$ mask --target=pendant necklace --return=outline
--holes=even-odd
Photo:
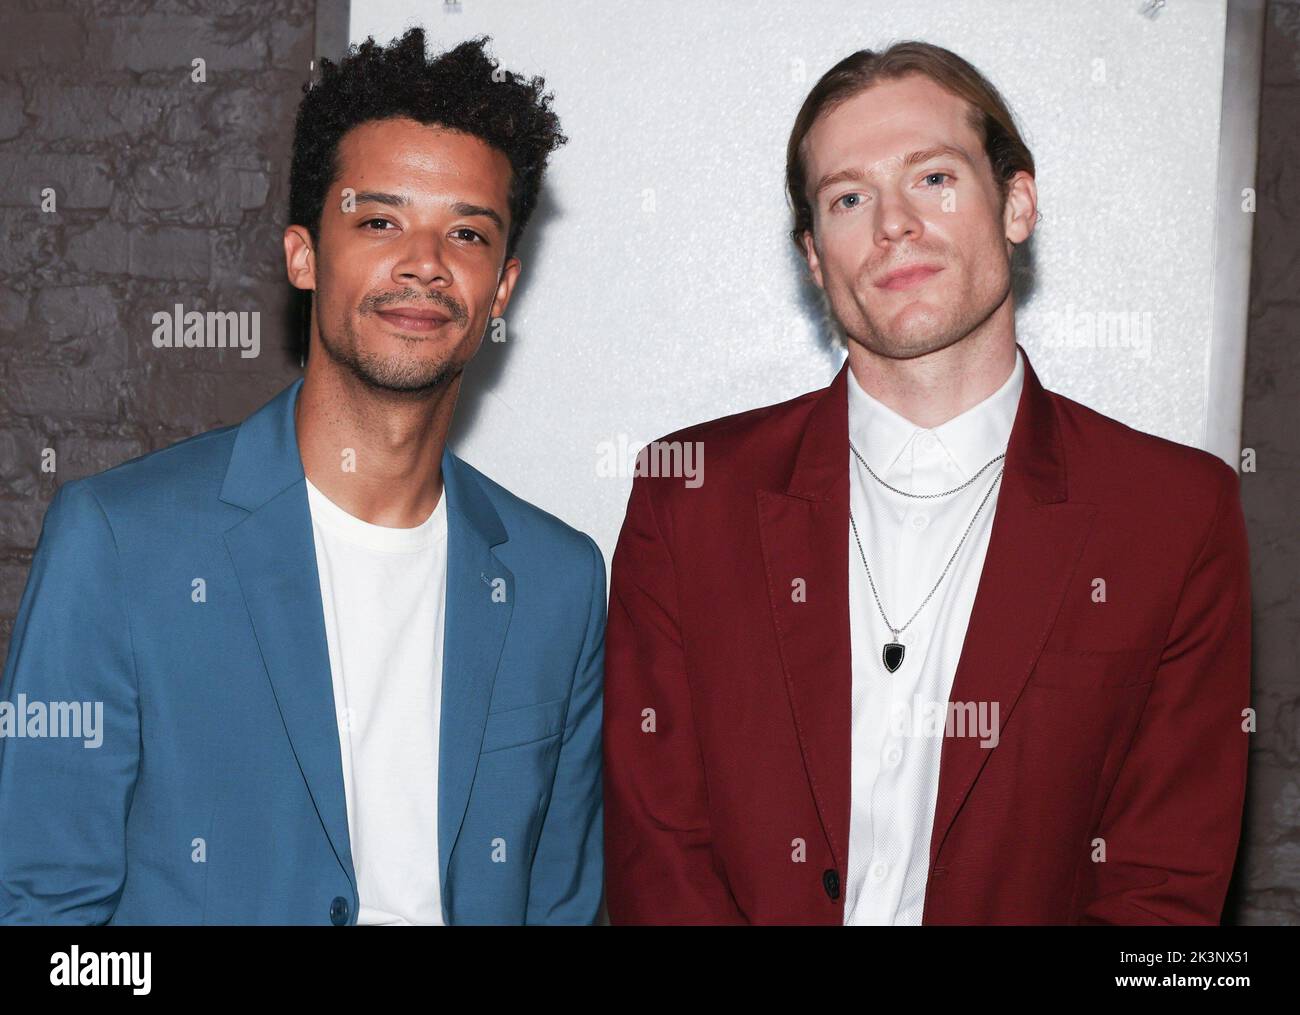
[[[877,607],[893,638],[883,646],[881,658],[885,669],[891,673],[896,672],[902,664],[905,654],[905,647],[899,640],[899,636],[912,623],[936,592],[957,556],[969,533],[1003,474],[1004,467],[999,469],[956,547],[935,584],[909,620],[898,629],[893,626],[886,615],[869,568],[851,508],[849,514],[852,530]],[[967,487],[992,465],[1006,456],[1006,451],[995,457],[964,483],[950,490],[933,494],[915,494],[900,490],[886,483],[872,471],[850,440],[850,447],[854,455],[870,475],[883,486],[898,494],[916,499],[932,499],[949,496]]]

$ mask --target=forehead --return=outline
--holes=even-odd
[[[506,155],[477,137],[435,125],[426,125],[407,118],[365,122],[347,131],[338,145],[338,182],[356,189],[383,189],[417,194],[421,191],[433,193],[453,192],[456,199],[472,197],[479,203],[505,204],[512,171]]]
[[[977,157],[982,150],[980,137],[967,121],[969,104],[923,75],[911,74],[899,79],[878,82],[819,116],[803,141],[808,180],[813,183],[822,174],[850,166],[882,168],[912,151],[944,144],[956,144]]]

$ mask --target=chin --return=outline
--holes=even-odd
[[[347,364],[354,375],[367,385],[378,390],[395,393],[420,393],[432,391],[442,387],[461,372],[462,364],[443,357],[427,359],[408,356],[379,356],[372,354],[360,356]]]
[[[872,327],[868,324],[861,333],[870,336],[868,340],[858,342],[872,353],[888,359],[903,360],[918,358],[946,347],[953,341],[948,330],[941,326],[912,326],[901,329],[891,327],[883,329]]]

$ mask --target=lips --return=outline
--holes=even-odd
[[[378,311],[377,316],[402,331],[425,332],[433,331],[452,319],[446,312],[428,307],[395,307]]]
[[[913,265],[892,271],[877,283],[878,287],[895,291],[908,289],[923,282],[943,269],[937,266],[921,265]]]

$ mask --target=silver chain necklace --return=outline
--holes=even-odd
[[[851,508],[849,514],[852,530],[877,607],[887,627],[891,632],[893,640],[885,644],[882,651],[882,662],[888,672],[893,673],[902,665],[906,647],[898,641],[900,634],[912,623],[934,595],[951,567],[974,524],[997,485],[1004,471],[1004,466],[998,472],[985,494],[957,546],[934,585],[908,621],[898,629],[893,626],[886,615],[868,565]],[[995,461],[1005,457],[1005,452],[991,461],[970,480],[946,494],[930,495],[917,495],[896,491],[907,496],[920,497],[944,496],[958,491],[968,485]],[[850,441],[850,446],[858,460],[866,467],[865,463]]]
[[[850,439],[849,443],[853,454],[870,475],[881,485],[893,492],[903,496],[915,499],[934,499],[949,496],[958,492],[972,484],[994,463],[1006,457],[1005,451],[992,459],[964,483],[950,490],[931,494],[917,494],[899,489],[887,483],[876,475]]]

